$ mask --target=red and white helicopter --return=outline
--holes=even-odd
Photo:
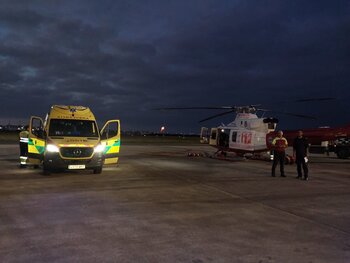
[[[315,119],[315,117],[311,116],[286,112],[281,112],[258,108],[261,105],[250,105],[246,106],[233,106],[211,107],[187,107],[165,108],[161,108],[157,110],[227,110],[220,113],[201,120],[199,123],[228,114],[236,114],[235,120],[226,125],[223,124],[219,126],[210,129],[205,127],[201,127],[200,142],[203,143],[207,143],[216,148],[218,153],[226,155],[227,152],[233,152],[239,155],[267,153],[268,155],[271,148],[271,143],[278,121],[278,119],[271,117],[264,117],[265,112],[277,113],[296,117],[310,119]],[[297,102],[305,102],[331,100],[334,98],[318,98],[316,99],[305,99],[294,101]],[[262,117],[258,117],[257,112],[263,112]]]

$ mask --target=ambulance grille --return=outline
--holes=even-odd
[[[94,149],[90,147],[62,147],[60,151],[62,156],[68,158],[83,158],[90,157],[93,153],[93,151]]]

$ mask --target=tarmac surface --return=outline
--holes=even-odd
[[[231,162],[201,157],[187,157],[187,152],[213,152],[212,148],[205,146],[159,146],[144,145],[122,146],[119,167],[106,167],[101,175],[95,175],[88,171],[54,173],[49,176],[42,176],[40,169],[31,168],[23,169],[18,168],[18,145],[0,145],[0,262],[183,262],[202,263],[206,262],[307,263],[350,263],[350,160],[339,160],[334,157],[310,156],[310,181],[295,180],[296,168],[293,164],[286,167],[287,178],[270,176],[271,163],[255,160],[238,160]]]

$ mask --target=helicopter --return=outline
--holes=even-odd
[[[220,126],[211,128],[203,127],[201,128],[200,137],[200,142],[212,146],[218,150],[215,154],[220,154],[226,156],[227,152],[232,152],[239,156],[254,155],[258,155],[261,153],[266,153],[270,156],[269,152],[272,147],[271,143],[272,139],[271,134],[274,134],[279,120],[273,117],[264,117],[265,113],[268,112],[287,115],[307,119],[315,120],[316,118],[312,116],[287,112],[276,111],[272,110],[259,108],[260,104],[255,105],[235,106],[203,107],[185,107],[159,108],[156,110],[227,110],[206,118],[199,121],[200,123],[229,114],[235,113],[236,115],[234,120],[227,124],[221,124]],[[332,100],[334,98],[313,98],[311,99],[303,99],[297,100],[294,102],[306,102]],[[263,112],[261,117],[258,116],[258,112]]]
[[[276,130],[277,123],[280,121],[276,118],[270,118],[258,117],[257,112],[259,109],[251,105],[252,106],[246,106],[232,107],[231,112],[235,112],[236,116],[234,120],[226,125],[222,124],[219,126],[210,129],[206,127],[201,127],[200,140],[201,143],[207,143],[215,148],[224,155],[227,152],[234,152],[239,155],[243,155],[247,153],[258,153],[268,151],[266,140],[266,135]],[[214,115],[199,122],[203,122],[219,116]],[[229,113],[216,114],[221,116]]]

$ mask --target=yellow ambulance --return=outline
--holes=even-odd
[[[88,107],[76,106],[54,105],[50,109],[44,120],[39,117],[33,116],[30,119],[28,146],[28,155],[27,164],[42,165],[44,174],[48,174],[53,170],[78,170],[91,169],[96,174],[100,174],[104,164],[115,164],[118,162],[120,145],[120,120],[108,120],[100,131],[92,111]]]

